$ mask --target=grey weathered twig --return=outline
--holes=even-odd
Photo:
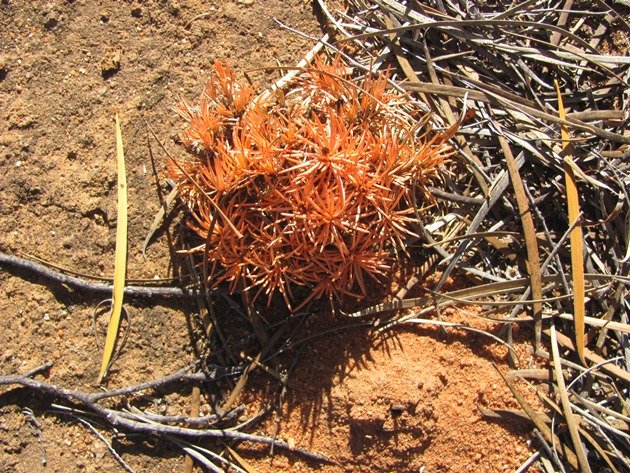
[[[330,459],[322,455],[298,448],[292,448],[288,443],[264,436],[249,434],[240,431],[221,429],[194,429],[167,425],[151,421],[133,420],[125,416],[121,412],[103,407],[96,402],[100,399],[111,397],[108,393],[89,393],[63,388],[49,383],[37,381],[20,375],[10,375],[8,376],[0,376],[0,385],[20,385],[31,390],[73,403],[78,403],[92,413],[97,415],[106,421],[111,427],[149,435],[170,436],[189,438],[211,438],[232,441],[246,441],[275,446],[286,451],[291,451],[317,462],[331,463]],[[176,376],[183,376],[176,373],[173,377],[168,377],[168,382],[172,382]],[[205,375],[201,373],[200,377],[195,376],[194,379],[205,379]],[[118,390],[116,395],[120,395],[123,390]]]
[[[87,281],[73,276],[67,275],[51,269],[39,263],[12,255],[5,254],[0,252],[0,265],[10,266],[17,269],[28,271],[30,275],[43,277],[57,283],[69,286],[75,289],[91,293],[108,294],[112,294],[112,286],[108,284]],[[189,298],[194,297],[192,292],[185,288],[173,287],[128,286],[124,288],[126,297],[155,297],[178,298]]]

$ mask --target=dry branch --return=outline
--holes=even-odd
[[[129,394],[141,390],[163,387],[176,381],[190,380],[197,381],[207,379],[207,375],[203,373],[187,373],[179,372],[159,380],[109,392],[89,393],[64,388],[45,382],[37,381],[25,376],[16,375],[0,376],[0,386],[20,385],[35,392],[53,399],[61,399],[72,404],[79,404],[89,412],[98,416],[111,427],[148,435],[169,436],[180,438],[204,438],[219,439],[229,441],[244,441],[274,446],[287,451],[291,451],[318,462],[331,462],[327,457],[298,448],[291,448],[288,443],[263,436],[249,434],[235,430],[217,428],[213,429],[194,429],[163,424],[139,415],[131,417],[123,412],[101,406],[98,401],[107,398]]]

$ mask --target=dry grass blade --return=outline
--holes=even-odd
[[[606,363],[605,359],[588,349],[584,349],[584,355],[586,359],[595,364],[602,364],[602,370],[605,371],[615,379],[621,380],[627,383],[630,383],[630,372],[614,364]],[[566,348],[576,351],[575,342],[569,337],[560,333],[556,333],[556,337],[559,343]],[[544,334],[550,337],[551,335],[549,330],[543,330]]]
[[[502,136],[498,136],[499,142],[505,156],[508,170],[514,190],[522,222],[529,263],[528,268],[531,281],[531,289],[534,300],[542,300],[541,266],[536,233],[532,216],[527,197],[525,193],[524,186],[513,155],[507,140]],[[538,302],[534,302],[533,307],[533,316],[535,323],[535,339],[534,350],[538,351],[541,338],[542,324],[542,303]]]
[[[468,37],[474,41],[484,44],[491,43],[487,40],[475,35],[470,34],[466,31],[466,27],[491,26],[508,27],[516,25],[522,27],[542,27],[567,36],[574,40],[579,44],[592,52],[597,53],[597,51],[592,49],[589,45],[579,38],[566,30],[553,25],[547,24],[541,25],[535,22],[528,21],[498,20],[493,19],[489,20],[477,19],[473,20],[437,21],[406,25],[388,30],[374,31],[343,39],[343,41],[362,39],[394,33],[403,33],[409,31],[424,30],[432,28],[439,28],[446,27],[442,29],[451,32],[450,28],[456,28],[460,30],[455,33],[451,33],[455,36]]]
[[[473,303],[495,305],[513,305],[532,304],[536,302],[558,300],[570,298],[570,294],[544,299],[539,299],[511,301],[507,300],[499,301],[494,300],[486,301],[473,301],[471,299],[500,296],[508,296],[516,292],[526,289],[531,281],[528,277],[511,280],[501,281],[476,286],[468,287],[445,293],[438,293],[427,288],[426,291],[436,295],[404,299],[396,299],[388,302],[384,302],[358,311],[346,314],[349,317],[363,317],[393,310],[412,308],[416,306],[424,307],[437,297],[437,302],[441,303],[440,299],[463,302],[468,304]],[[566,274],[542,276],[541,280],[545,284],[559,285]],[[603,280],[612,279],[603,275],[593,274],[585,274],[586,278],[591,281]],[[592,322],[596,326],[603,326],[606,322]],[[620,326],[625,327],[626,323]],[[569,316],[572,321],[573,316]]]
[[[394,322],[385,326],[378,331],[383,333],[383,331],[399,324],[400,323],[424,325],[431,325],[455,329],[468,331],[483,335],[506,347],[510,353],[515,354],[513,347],[500,338],[486,331],[458,323],[454,323],[438,320],[423,319],[413,316],[397,322]]]
[[[589,433],[588,431],[578,425],[578,430],[581,436],[583,436],[596,451],[599,452],[602,457],[612,472],[618,473],[618,471],[614,464],[611,461],[610,456],[598,443]],[[562,411],[560,407],[551,399],[543,393],[539,391],[538,395],[541,399],[545,403],[549,406],[558,414],[562,415]],[[572,406],[577,410],[578,410],[577,406]],[[564,360],[560,359],[558,360],[561,362]],[[571,394],[575,396],[575,392]]]
[[[596,327],[600,327],[609,330],[617,331],[623,333],[630,334],[630,324],[620,323],[586,316],[584,320],[586,324]],[[574,317],[573,314],[562,313],[557,316],[563,319],[573,321]]]
[[[574,310],[574,322],[577,351],[581,360],[585,365],[584,350],[584,326],[585,306],[584,283],[583,238],[581,225],[577,222],[570,234],[571,258],[574,298],[573,302]],[[579,218],[580,212],[579,196],[573,167],[572,147],[569,141],[570,137],[567,128],[563,125],[561,129],[563,144],[566,193],[568,205],[568,217],[570,225]],[[559,86],[556,80],[556,88],[558,96],[558,106],[560,119],[565,119],[565,112],[562,97]]]
[[[172,436],[168,436],[167,438],[176,445],[183,449],[189,457],[186,458],[194,458],[199,464],[204,466],[210,471],[216,473],[223,473],[225,470],[206,458],[209,457],[216,461],[220,464],[224,464],[227,468],[232,469],[238,473],[247,473],[236,465],[230,462],[221,456],[210,450],[201,447],[187,441],[176,438]]]
[[[98,377],[98,383],[102,382],[107,372],[114,350],[118,333],[121,315],[125,283],[127,254],[127,225],[128,221],[127,208],[127,185],[123,144],[119,118],[117,113],[115,119],[116,147],[118,177],[117,223],[115,260],[112,310],[110,316],[100,371]]]
[[[557,449],[562,452],[569,463],[576,470],[579,466],[576,455],[555,436],[547,424],[545,416],[539,413],[534,409],[532,407],[514,385],[511,380],[507,378],[501,370],[495,364],[495,367],[521,407],[526,413],[541,433],[547,442],[551,443]]]
[[[549,122],[567,126],[583,131],[589,132],[601,138],[620,143],[626,144],[630,144],[630,136],[626,136],[603,129],[573,118],[563,119],[528,105],[514,102],[508,98],[497,94],[489,90],[478,91],[466,89],[462,87],[452,86],[423,82],[404,85],[405,90],[462,98],[467,96],[472,100],[484,102],[491,104],[502,103],[505,108],[512,109],[526,114],[532,117],[545,120]]]
[[[176,185],[164,199],[164,205],[161,205],[158,211],[155,216],[153,221],[148,231],[142,246],[142,254],[146,260],[146,250],[153,236],[162,223],[166,214],[167,210],[175,199],[177,195],[177,188]]]
[[[228,446],[227,449],[232,457],[240,464],[247,473],[257,473],[257,470],[252,466],[233,449]]]
[[[564,415],[575,450],[579,464],[582,473],[590,473],[591,469],[581,440],[578,428],[571,406],[565,384],[562,370],[560,362],[560,358],[556,336],[555,326],[552,324],[550,329],[551,343],[554,371],[558,390],[563,410]]]
[[[195,418],[199,416],[200,408],[200,389],[197,385],[192,388],[191,398],[192,396],[191,404],[191,408],[190,417]],[[184,464],[183,469],[183,473],[192,473],[194,466],[193,460],[193,456],[187,454]]]
[[[325,34],[318,42],[305,56],[296,66],[295,68],[288,72],[271,86],[261,93],[255,100],[260,103],[264,103],[270,99],[273,95],[288,85],[297,75],[302,69],[308,67],[316,55],[320,52],[322,48],[329,40],[329,35]]]
[[[479,227],[483,222],[489,212],[501,197],[509,185],[509,174],[503,171],[501,171],[494,180],[490,188],[490,194],[481,206],[475,215],[472,221],[467,228],[466,235],[476,232]],[[437,291],[439,291],[457,264],[460,258],[471,246],[472,241],[463,241],[458,247],[454,254],[450,259],[448,266],[444,271],[435,289]],[[522,157],[517,157],[515,164],[518,171],[525,161]]]
[[[245,369],[225,403],[221,408],[222,412],[227,412],[234,406],[236,402],[247,382],[250,373],[259,366],[261,361],[267,356],[278,342],[282,334],[286,332],[287,328],[287,324],[283,324],[269,339],[267,343],[256,357]]]
[[[479,160],[470,149],[464,137],[456,135],[455,139],[458,144],[463,150],[463,158],[469,162],[474,175],[485,196],[489,195],[489,190],[486,178],[480,170],[483,166]],[[410,83],[413,84],[421,84],[410,63],[398,47],[395,48],[397,60]],[[459,128],[461,121],[456,118],[447,100],[438,97],[440,107],[451,126],[455,125]],[[425,45],[425,54],[427,58],[427,68],[433,83],[439,83],[432,65],[429,52]],[[385,23],[389,30],[394,26],[389,18],[385,18]],[[423,95],[423,99],[430,103],[434,101],[430,95]],[[395,35],[391,35],[391,39],[394,44],[398,45]]]

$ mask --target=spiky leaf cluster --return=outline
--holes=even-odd
[[[296,77],[282,93],[268,94],[254,98],[255,89],[237,81],[231,69],[218,62],[199,102],[195,106],[182,101],[178,110],[188,123],[181,139],[191,155],[190,160],[170,164],[169,173],[178,182],[180,195],[187,204],[191,214],[190,225],[206,242],[203,247],[212,263],[213,284],[229,281],[231,291],[246,289],[256,298],[265,293],[270,301],[274,293],[281,293],[290,308],[296,301],[295,287],[309,288],[310,292],[299,305],[323,296],[338,300],[345,296],[357,298],[367,295],[367,278],[378,278],[390,269],[392,249],[401,248],[404,238],[411,236],[418,206],[427,202],[426,184],[449,151],[442,136],[429,139],[422,127],[427,121],[416,104],[404,95],[389,90],[386,74],[353,83],[343,63],[337,59],[330,63],[320,60]]]

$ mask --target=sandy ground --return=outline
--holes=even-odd
[[[213,61],[219,57],[263,86],[278,78],[255,69],[264,66],[297,63],[313,44],[275,25],[273,17],[315,36],[322,34],[315,7],[308,1],[123,1],[59,0],[47,2],[3,0],[0,5],[0,204],[0,250],[7,253],[24,252],[86,274],[109,276],[113,273],[116,217],[116,176],[113,112],[121,114],[129,183],[129,278],[168,277],[170,268],[168,247],[162,231],[149,248],[145,261],[140,249],[158,207],[147,145],[146,121],[173,156],[183,152],[175,140],[183,124],[172,109],[180,97],[197,97]],[[235,447],[258,471],[393,471],[406,472],[513,471],[529,454],[530,426],[521,422],[490,422],[481,418],[479,407],[514,410],[518,407],[491,363],[506,369],[506,349],[476,335],[425,328],[393,330],[384,339],[363,328],[345,328],[302,344],[283,404],[253,430],[329,456],[337,463],[326,466],[305,462],[295,455],[244,444]],[[93,311],[100,298],[48,283],[31,275],[2,268],[0,272],[0,374],[21,374],[47,361],[55,362],[47,381],[69,388],[93,390],[101,353],[93,335]],[[98,438],[71,418],[50,413],[50,400],[11,386],[0,388],[0,472],[123,471]],[[130,338],[108,381],[109,388],[155,379],[187,366],[195,357],[187,320],[195,306],[167,301],[135,301],[128,306],[133,322]],[[182,471],[183,453],[167,441],[135,437],[113,439],[118,454],[137,472]],[[243,397],[252,415],[269,394],[270,375],[256,370]],[[154,408],[162,413],[186,413],[191,387],[185,386],[167,396],[153,396]],[[324,313],[303,334],[320,333],[349,323]],[[531,363],[525,343],[517,346],[524,367]],[[37,431],[22,410],[31,407],[41,428]],[[153,143],[161,169],[166,155]],[[94,424],[111,441],[113,433]]]

